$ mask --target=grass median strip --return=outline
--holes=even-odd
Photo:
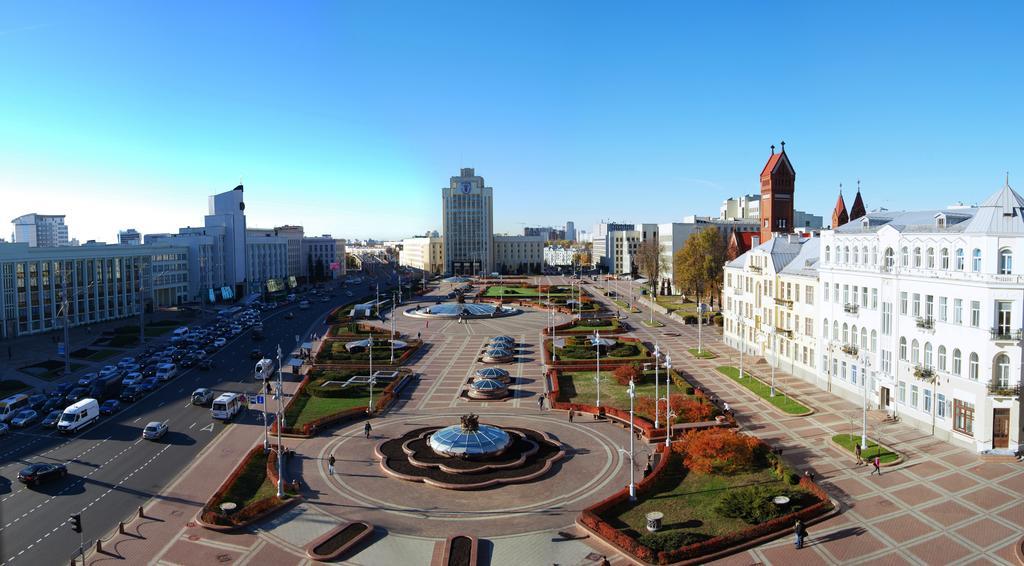
[[[797,415],[812,412],[809,408],[790,397],[783,395],[777,386],[775,396],[771,397],[771,387],[753,376],[748,372],[744,371],[744,377],[740,379],[738,369],[732,366],[718,366],[716,370],[759,396],[787,414]]]
[[[705,349],[699,351],[697,348],[691,348],[687,351],[696,358],[701,359],[713,359],[718,356],[709,350]]]
[[[881,464],[886,464],[894,462],[901,458],[900,454],[884,446],[881,446],[873,440],[868,437],[868,448],[862,451],[862,457],[865,461],[869,461],[878,455]],[[832,436],[832,440],[853,455],[855,446],[859,444],[861,439],[860,434],[839,434]]]

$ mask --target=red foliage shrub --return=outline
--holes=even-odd
[[[764,445],[756,438],[737,433],[735,430],[726,428],[711,428],[692,432],[685,435],[683,442],[676,445],[683,455],[685,466],[695,473],[712,473],[731,474],[750,468],[754,462],[755,458]]]
[[[639,382],[643,376],[643,370],[639,363],[635,363],[633,364],[620,366],[614,370],[613,374],[618,384],[625,386],[628,385],[630,381]]]

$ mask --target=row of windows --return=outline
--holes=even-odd
[[[909,357],[907,337],[901,337],[899,343],[899,356],[902,361],[908,362],[930,369],[936,369],[935,361],[937,360],[937,369],[958,376],[963,375],[963,356],[959,348],[953,348],[950,363],[947,367],[947,348],[943,345],[939,345],[937,349],[937,358],[933,358],[933,345],[929,342],[925,342],[922,348],[918,340],[914,338],[910,343]],[[1009,387],[1011,378],[1010,369],[1010,357],[1001,351],[993,357],[992,374],[992,383],[1000,387]],[[971,352],[968,357],[968,361],[966,377],[975,381],[979,379],[980,370],[979,355],[975,352]]]
[[[901,267],[967,271],[966,254],[964,248],[957,248],[951,255],[950,248],[941,248],[937,254],[934,246],[923,250],[919,247],[909,248],[905,246],[900,249],[900,261]],[[836,246],[835,253],[835,264],[875,266],[878,261],[876,247]],[[1004,248],[998,251],[997,274],[1013,274],[1013,255],[1011,250]],[[977,273],[981,271],[982,251],[976,247],[970,253],[970,271]],[[894,268],[896,263],[895,251],[891,248],[886,248],[882,266],[888,269]],[[825,263],[832,263],[832,246],[826,245],[824,252]]]

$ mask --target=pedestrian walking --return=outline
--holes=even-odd
[[[364,434],[367,439],[370,437],[370,433],[372,430],[371,424],[368,420],[364,425]]]
[[[862,457],[862,449],[859,443],[855,445],[855,450],[856,462],[857,466],[865,464]]]
[[[650,461],[648,461],[644,469],[643,473],[643,477],[646,478],[651,474],[653,470],[652,465]]]
[[[334,455],[331,452],[328,462],[328,471],[330,476],[334,476],[334,468],[336,460]]]
[[[545,397],[542,393],[538,398],[538,407],[540,411],[544,411],[544,401]]]
[[[574,412],[573,410],[569,410],[568,415],[568,419],[570,423],[572,423],[574,419]]]
[[[877,472],[879,476],[881,475],[880,462],[880,458],[876,455],[873,460],[873,465],[874,469],[872,471],[870,475],[874,475]]]
[[[420,340],[421,338],[421,333],[419,330],[417,333],[417,340]]]
[[[798,519],[795,523],[794,527],[795,541],[795,548],[800,550],[803,546],[803,542],[807,534],[806,529],[802,521]]]
[[[728,403],[723,401],[723,411],[725,414],[729,414],[730,412],[730,407]]]

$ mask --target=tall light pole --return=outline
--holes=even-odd
[[[670,389],[672,365],[670,354],[666,354],[666,360],[665,364],[666,370],[666,394],[665,398],[666,402],[666,436],[665,445],[667,449],[671,444],[672,428],[672,414],[670,400]]]
[[[702,347],[702,332],[703,310],[703,305],[698,298],[697,308],[698,322],[698,353],[700,356],[703,352]]]
[[[373,376],[373,351],[372,349],[374,344],[373,340],[372,329],[371,329],[369,338],[368,339],[368,346],[367,346],[369,358],[369,371],[371,380]]]
[[[657,343],[654,351],[655,381],[656,388],[655,399],[655,411],[654,428],[659,428],[659,404],[660,400],[659,391],[659,375],[660,353],[660,348]]]
[[[740,338],[739,343],[740,357],[739,378],[743,380],[744,370],[745,329],[742,315],[737,312],[735,318],[739,331]]]
[[[394,350],[395,328],[395,309],[393,304],[391,315],[391,321],[390,328],[391,334],[389,338],[390,348],[390,363],[394,365]]]
[[[601,377],[600,372],[600,349],[601,341],[599,331],[595,330],[594,343],[596,350],[596,374],[595,378],[596,384],[596,405],[599,410],[601,405],[600,392]]]
[[[263,384],[258,386],[258,391],[264,395],[262,395],[263,401],[262,405],[263,409],[263,419],[265,432],[264,445],[264,452],[266,453],[270,451],[269,434],[269,422],[267,409],[268,399],[268,395],[270,392],[269,382],[266,375],[262,375],[263,380]],[[261,372],[254,368],[254,384],[256,381],[256,377],[261,375]],[[261,366],[260,362],[257,362],[257,367]],[[280,428],[280,423],[277,424]]]
[[[629,446],[630,472],[629,495],[630,500],[636,500],[634,473],[635,473],[634,458],[634,439],[635,435],[634,428],[634,411],[635,383],[631,377],[627,390],[630,401],[630,423]]]
[[[862,425],[861,446],[862,450],[867,450],[868,446],[867,435],[867,391],[870,361],[869,354],[865,353],[862,356],[862,383],[863,387],[862,410]]]
[[[277,497],[280,498],[284,497],[283,470],[284,450],[282,440],[282,429],[285,425],[283,418],[283,382],[281,366],[282,353],[280,345],[277,346],[277,366],[278,374],[277,385],[278,413],[277,418],[278,424],[277,428],[278,436],[278,470]]]

